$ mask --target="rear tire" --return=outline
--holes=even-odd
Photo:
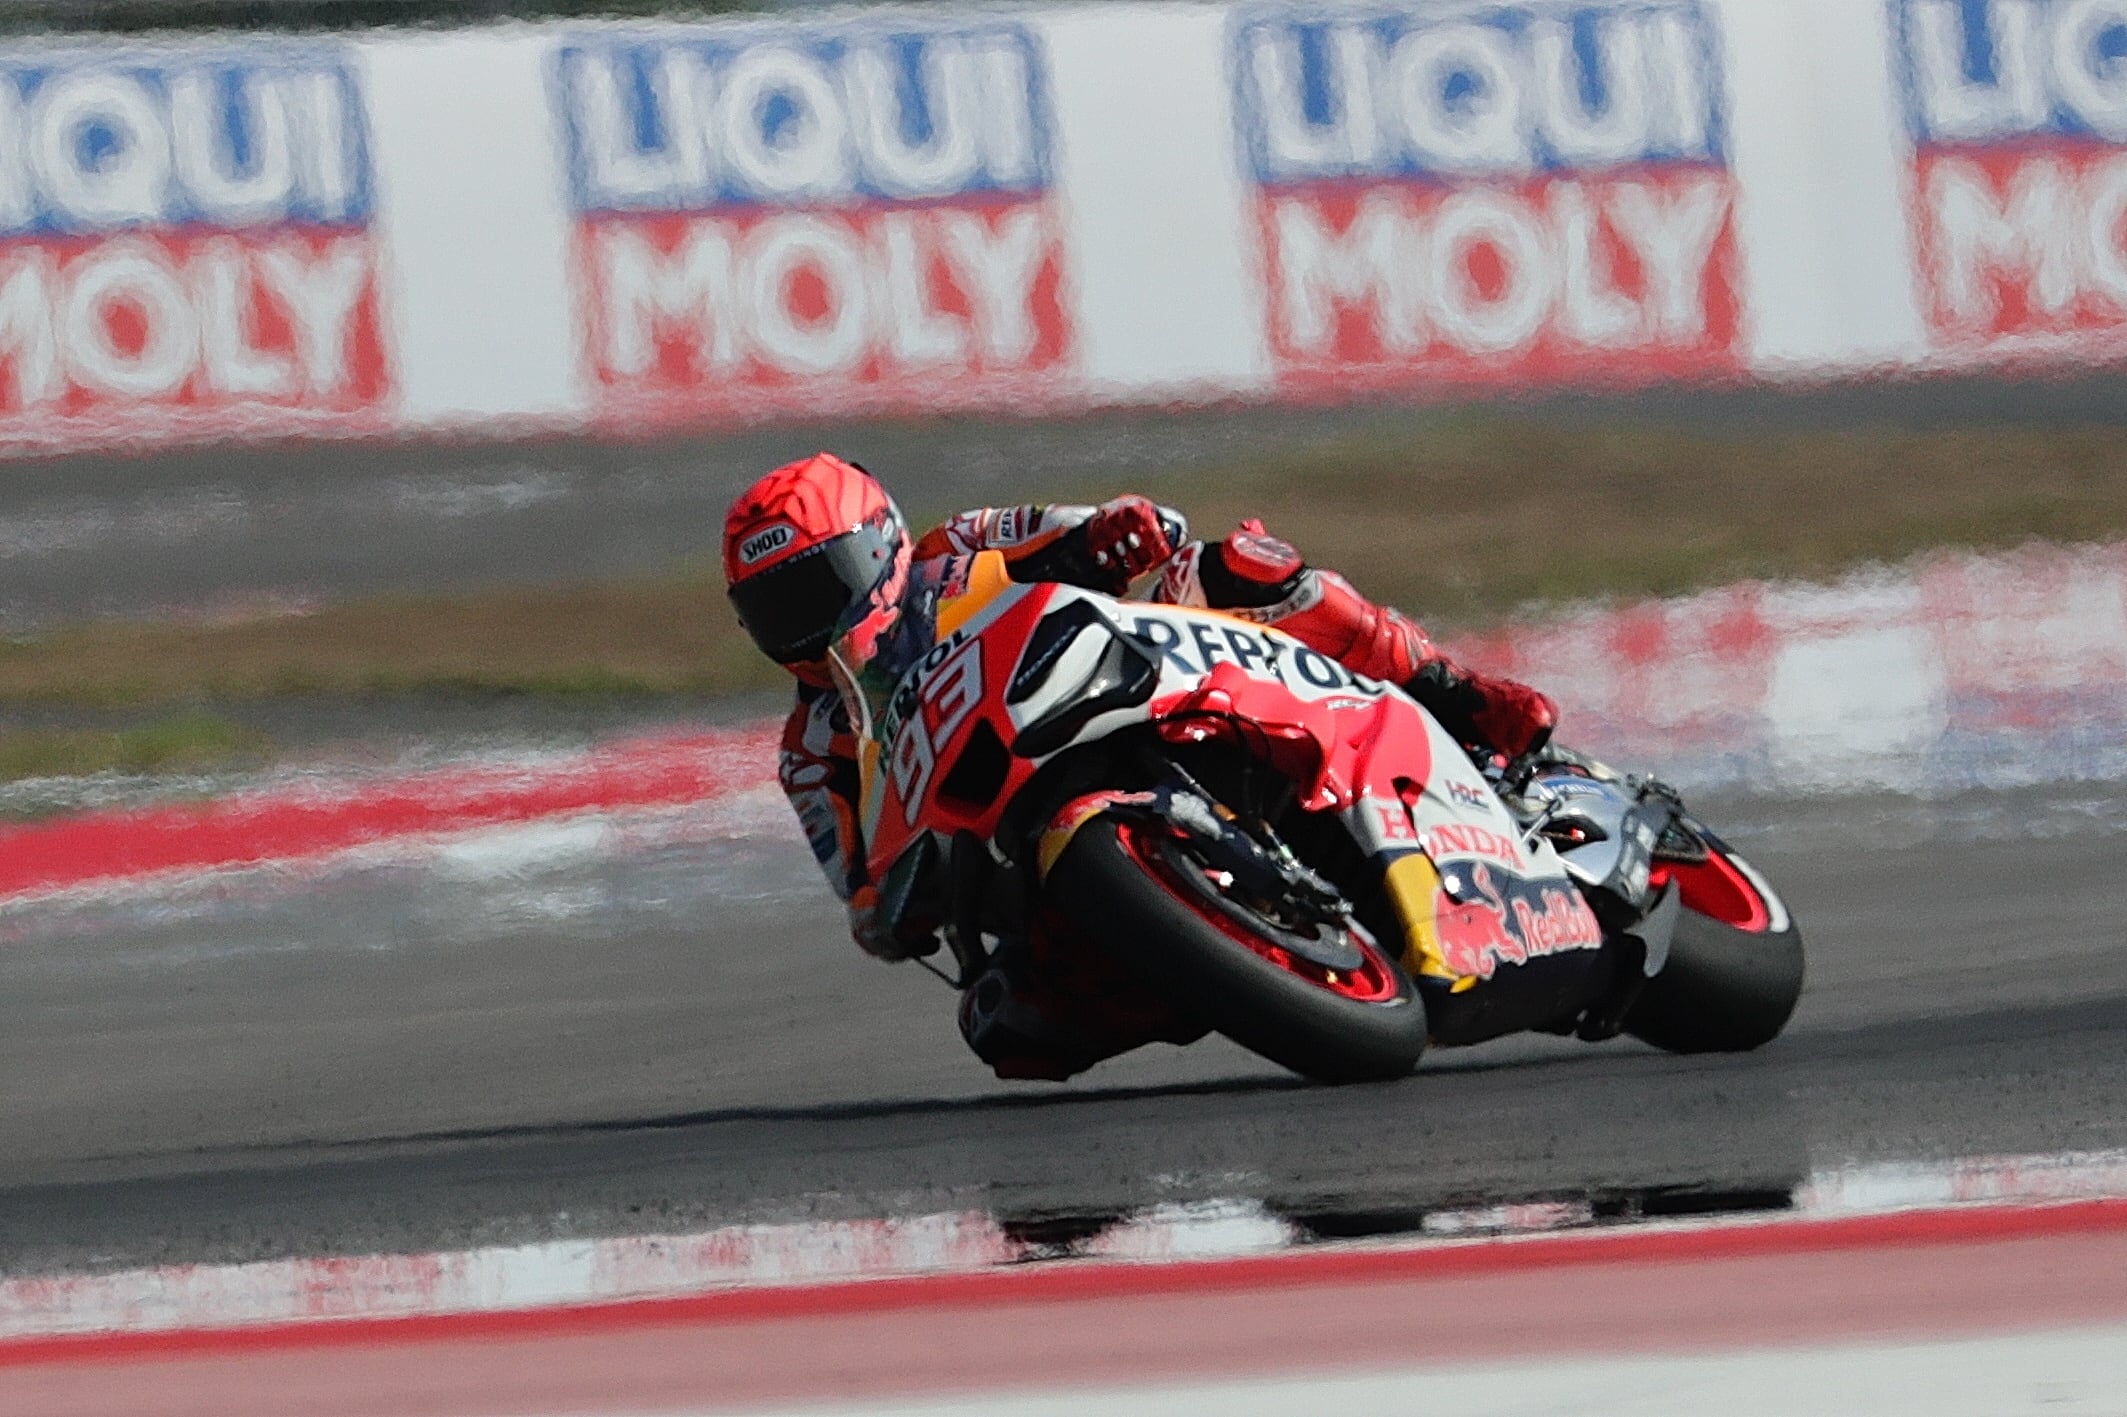
[[[1801,935],[1790,919],[1783,931],[1746,931],[1686,908],[1679,913],[1668,959],[1661,972],[1649,980],[1624,1020],[1624,1031],[1650,1044],[1674,1053],[1741,1052],[1761,1047],[1779,1034],[1797,1006],[1805,974]]]
[[[1169,1001],[1247,1049],[1310,1079],[1334,1084],[1401,1078],[1412,1073],[1428,1040],[1424,1007],[1399,965],[1376,949],[1373,964],[1383,972],[1385,997],[1373,1001],[1349,997],[1280,966],[1232,937],[1213,916],[1214,906],[1181,897],[1131,850],[1116,819],[1102,815],[1082,825],[1048,875],[1048,900],[1077,929],[1114,944],[1115,954],[1137,968]],[[1237,928],[1247,907],[1229,902],[1227,925]],[[1277,926],[1265,920],[1258,937],[1274,944]]]

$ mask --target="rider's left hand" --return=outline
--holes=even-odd
[[[1472,682],[1480,689],[1482,705],[1474,715],[1474,723],[1490,743],[1510,758],[1523,758],[1540,750],[1548,743],[1558,719],[1557,705],[1548,695],[1517,681],[1494,677],[1471,675]]]
[[[1176,550],[1157,505],[1144,496],[1132,494],[1118,497],[1100,506],[1085,524],[1087,546],[1096,567],[1115,578],[1118,589],[1168,560]]]

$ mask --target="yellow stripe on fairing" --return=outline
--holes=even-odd
[[[1433,862],[1421,852],[1411,852],[1391,863],[1384,874],[1388,893],[1406,935],[1401,964],[1412,975],[1459,982],[1459,976],[1447,965],[1433,914],[1441,882]]]
[[[1080,802],[1072,808],[1068,817],[1060,817],[1045,830],[1038,844],[1037,857],[1040,877],[1045,880],[1070,843],[1084,826],[1102,813],[1105,804],[1098,800]]]
[[[999,552],[986,551],[975,554],[966,588],[944,600],[938,605],[936,639],[943,641],[959,631],[1002,593],[1013,586],[1004,557]]]

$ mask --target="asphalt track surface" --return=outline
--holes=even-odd
[[[1951,1158],[2127,1147],[2126,788],[2086,785],[1918,802],[1886,798],[1702,803],[1785,891],[1811,943],[1808,992],[1787,1035],[1754,1056],[1677,1059],[1639,1046],[1524,1039],[1433,1055],[1410,1081],[1342,1090],[1306,1086],[1221,1043],[1142,1050],[1063,1088],[998,1085],[958,1048],[943,985],[856,955],[775,801],[754,800],[695,833],[628,853],[573,853],[565,834],[303,875],[253,873],[145,895],[0,909],[0,1272],[18,1274],[193,1260],[426,1249],[559,1236],[682,1232],[738,1222],[987,1209],[1040,1235],[1164,1202],[1250,1197],[1332,1236],[1390,1229],[1432,1206],[1580,1196],[1616,1212],[1773,1205],[1814,1169],[1860,1160]]]

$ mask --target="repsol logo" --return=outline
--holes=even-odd
[[[902,724],[914,713],[923,697],[931,688],[930,679],[970,638],[963,628],[932,645],[920,660],[909,667],[898,684],[878,725],[876,735],[881,742],[892,743],[899,737]]]
[[[739,554],[742,564],[752,565],[789,546],[793,541],[795,534],[794,528],[786,524],[777,524],[740,541]]]
[[[1224,624],[1202,619],[1179,620],[1147,614],[1135,617],[1131,633],[1160,650],[1170,664],[1187,675],[1207,675],[1216,664],[1230,663],[1251,674],[1273,678],[1311,698],[1322,692],[1348,691],[1379,693],[1380,684],[1352,673],[1338,662],[1295,641],[1270,635],[1241,624]]]

